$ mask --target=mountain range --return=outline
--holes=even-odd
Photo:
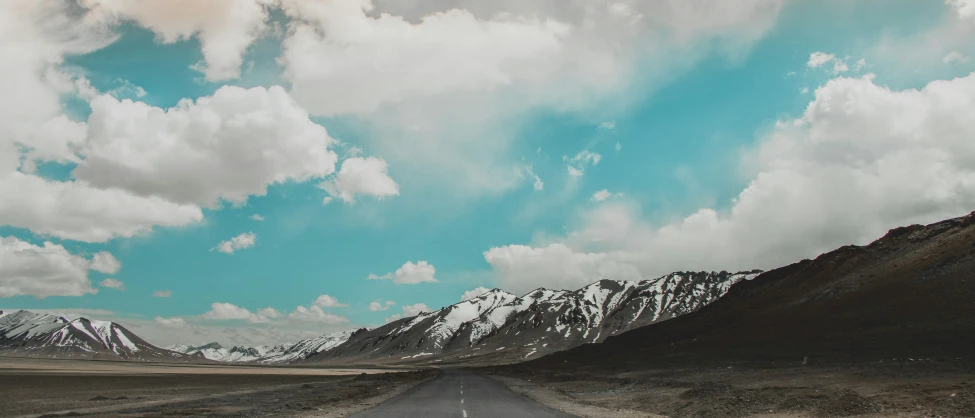
[[[140,361],[177,362],[194,361],[193,357],[152,345],[119,324],[113,322],[79,318],[71,320],[61,316],[20,310],[14,312],[0,311],[0,354],[33,357],[107,359],[120,359]]]
[[[602,280],[575,291],[538,289],[520,297],[497,289],[439,310],[397,320],[374,329],[347,330],[289,344],[254,347],[236,346],[227,349],[216,343],[194,346],[182,344],[161,348],[148,343],[117,323],[81,318],[70,320],[59,316],[26,311],[0,312],[0,353],[13,355],[167,361],[208,361],[275,364],[296,362],[317,363],[405,363],[473,361],[492,363],[504,363],[533,358],[586,343],[597,343],[610,336],[692,312],[718,299],[735,283],[755,277],[760,271],[738,273],[718,272],[678,272],[655,279],[635,282]]]
[[[817,257],[763,273],[750,281],[737,284],[721,299],[695,312],[606,339],[602,344],[581,346],[519,365],[520,370],[559,371],[573,370],[628,371],[665,364],[695,364],[751,361],[802,364],[809,362],[906,362],[923,361],[946,362],[971,361],[975,336],[975,211],[968,215],[927,225],[915,225],[892,229],[881,238],[865,246],[845,246]]]

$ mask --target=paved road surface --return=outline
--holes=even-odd
[[[373,409],[362,412],[352,416],[356,418],[400,417],[406,418],[421,417],[437,418],[441,417],[458,418],[518,418],[522,417],[563,418],[572,416],[539,404],[522,395],[515,393],[499,382],[468,371],[452,370],[445,370],[440,377],[422,384],[387,401]]]

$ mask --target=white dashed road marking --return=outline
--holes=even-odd
[[[467,416],[466,410],[463,410],[463,417],[466,418]]]

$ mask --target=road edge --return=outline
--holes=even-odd
[[[392,390],[372,397],[367,398],[357,403],[341,406],[335,406],[328,411],[316,411],[311,413],[300,415],[301,417],[312,418],[346,418],[352,415],[377,407],[387,401],[414,389],[425,383],[440,377],[443,373],[438,370],[438,373],[417,380],[412,382],[403,383]]]
[[[663,416],[629,409],[611,409],[584,403],[579,400],[552,388],[536,384],[517,378],[492,374],[481,374],[503,384],[513,391],[529,398],[538,403],[574,416],[586,418],[615,418],[619,417],[636,418],[664,418]]]

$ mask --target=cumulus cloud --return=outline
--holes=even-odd
[[[973,23],[975,23],[975,0],[946,0],[946,3],[949,4],[957,15],[959,19],[965,20],[969,20]]]
[[[402,310],[403,314],[408,317],[418,315],[422,313],[434,311],[430,307],[423,303],[417,303],[415,304],[402,306]]]
[[[430,307],[423,303],[417,303],[415,304],[402,306],[401,313],[394,314],[389,316],[385,318],[385,322],[388,323],[403,318],[416,316],[422,313],[434,311]]]
[[[12,236],[4,237],[0,236],[0,297],[8,297],[25,295],[40,298],[52,296],[78,296],[97,293],[97,289],[93,288],[88,277],[88,271],[91,267],[91,262],[83,257],[71,253],[61,245],[46,242],[40,247]]]
[[[836,57],[835,55],[821,52],[812,52],[806,66],[810,68],[819,68],[831,63],[833,64],[832,71],[834,75],[837,75],[849,71],[849,66],[844,59]],[[865,64],[865,60],[862,59],[857,62],[857,70],[861,69]]]
[[[171,43],[195,37],[200,41],[205,64],[198,66],[208,81],[219,81],[238,78],[245,51],[256,39],[267,32],[269,15],[267,8],[274,0],[201,1],[195,0],[145,0],[141,1],[109,0],[80,0],[81,4],[90,9],[99,19],[113,21],[129,20],[154,32],[159,42]]]
[[[359,157],[353,157],[342,162],[341,168],[334,178],[323,182],[318,186],[333,196],[336,196],[346,202],[355,202],[355,195],[367,195],[380,198],[390,196],[399,195],[399,187],[387,173],[387,164],[383,159],[374,157],[363,158]]]
[[[247,233],[242,233],[228,240],[222,241],[210,251],[215,250],[223,253],[232,254],[237,250],[245,249],[251,247],[256,244],[257,235],[252,232],[245,232]]]
[[[169,328],[184,328],[188,325],[184,318],[178,317],[173,317],[167,318],[156,316],[154,319],[155,323],[161,326]]]
[[[315,300],[314,305],[325,308],[328,307],[347,307],[348,305],[339,302],[337,298],[326,294],[322,294]]]
[[[369,311],[374,312],[381,311],[385,311],[396,305],[395,301],[389,301],[381,302],[377,300],[370,303],[368,306]]]
[[[256,221],[264,221],[265,219],[262,215],[258,214],[254,214],[250,216],[249,219]]]
[[[307,308],[303,306],[297,306],[296,309],[288,314],[288,318],[293,320],[313,322],[319,322],[329,324],[336,324],[349,322],[349,320],[345,317],[324,311],[320,306],[314,305]]]
[[[0,88],[4,93],[0,98],[0,153],[0,195],[19,197],[0,201],[0,224],[29,229],[38,234],[89,242],[101,242],[117,237],[129,237],[149,232],[155,226],[183,226],[203,220],[199,207],[176,204],[157,197],[140,197],[124,190],[96,188],[84,181],[52,181],[33,174],[37,162],[79,163],[82,159],[79,155],[87,137],[87,123],[70,120],[62,108],[62,95],[75,96],[85,99],[96,94],[84,78],[74,75],[62,68],[64,55],[91,52],[111,43],[116,38],[104,25],[75,10],[70,2],[52,1],[48,2],[5,2],[0,9],[0,36],[5,46],[0,52]]]
[[[481,286],[463,293],[460,299],[462,302],[476,297],[481,295],[491,290],[485,287]]]
[[[121,269],[121,263],[110,253],[106,251],[101,251],[94,255],[89,269],[106,274],[115,274]]]
[[[31,230],[39,234],[87,242],[103,242],[116,237],[133,237],[151,232],[154,226],[179,227],[199,222],[204,218],[201,210],[198,206],[176,204],[157,197],[139,197],[119,189],[98,189],[83,181],[51,181],[40,177],[19,172],[11,172],[6,174],[0,173],[0,196],[18,196],[18,199],[5,199],[0,202],[0,223]]]
[[[308,114],[279,87],[245,89],[233,86],[222,86],[211,96],[182,101],[170,109],[162,109],[142,103],[103,95],[91,100],[92,111],[88,121],[88,140],[83,151],[85,158],[73,172],[75,177],[101,188],[121,188],[143,196],[160,196],[177,203],[213,206],[222,200],[241,204],[251,195],[264,195],[268,185],[290,181],[301,181],[324,177],[334,172],[337,155],[328,147],[335,142],[323,127],[311,121]]]
[[[292,21],[280,61],[294,97],[314,114],[340,117],[349,114],[371,134],[364,137],[371,147],[396,164],[398,176],[423,176],[433,191],[445,186],[466,194],[497,193],[517,186],[522,179],[508,153],[526,112],[545,107],[561,112],[588,111],[607,113],[630,102],[634,86],[646,91],[716,51],[736,57],[771,27],[781,7],[781,0],[752,0],[724,3],[716,7],[711,2],[674,0],[607,5],[584,2],[399,2],[360,0],[341,2],[310,2],[282,0],[282,8]],[[650,61],[653,68],[637,68]]]
[[[366,279],[373,280],[392,280],[397,284],[416,284],[426,282],[438,282],[435,278],[435,269],[433,265],[421,260],[415,263],[408,261],[401,267],[394,272],[384,274],[380,276],[375,274],[370,274]]]
[[[875,84],[872,77],[833,79],[815,91],[815,97],[800,118],[782,121],[741,159],[742,169],[752,177],[748,185],[735,199],[727,212],[704,208],[678,221],[657,226],[642,220],[638,205],[624,201],[601,205],[581,217],[576,227],[564,237],[535,242],[531,245],[507,245],[484,252],[504,289],[521,291],[540,286],[572,289],[602,278],[621,279],[649,278],[679,270],[739,270],[777,267],[848,244],[865,244],[883,235],[889,228],[916,223],[926,223],[968,213],[975,205],[975,143],[969,140],[975,133],[970,117],[975,110],[975,74],[960,78],[931,82],[921,90],[894,90]]]
[[[252,323],[266,323],[283,316],[283,314],[275,309],[270,307],[263,308],[253,312],[245,308],[230,303],[220,302],[211,303],[211,309],[200,316],[204,319],[213,320],[245,320]]]
[[[98,283],[103,287],[110,288],[118,290],[125,290],[124,282],[111,278],[107,278]]]
[[[163,298],[167,298],[171,297],[172,293],[172,291],[168,290],[162,291],[164,290],[157,290],[153,292],[152,296],[155,297]]]

